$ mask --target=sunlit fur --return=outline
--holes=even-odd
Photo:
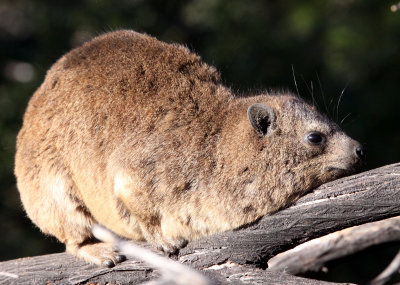
[[[30,100],[18,138],[15,170],[22,201],[28,215],[39,228],[66,244],[68,251],[91,262],[101,263],[108,259],[115,261],[115,255],[110,245],[89,242],[91,237],[90,228],[93,223],[100,223],[123,237],[135,240],[145,240],[169,252],[181,246],[188,240],[238,227],[286,206],[311,189],[323,183],[353,172],[360,162],[353,150],[359,144],[343,133],[340,128],[298,97],[284,93],[270,95],[265,94],[243,98],[236,97],[231,90],[223,85],[217,71],[202,62],[200,58],[182,46],[163,43],[151,37],[131,31],[119,31],[100,36],[63,56],[48,72],[44,82]],[[252,127],[247,116],[247,109],[254,103],[264,104],[273,111],[274,119],[265,136],[260,136]],[[304,138],[308,131],[317,131],[326,135],[326,143],[317,146],[308,144]]]

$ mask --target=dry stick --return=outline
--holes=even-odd
[[[384,284],[391,279],[394,275],[398,273],[400,268],[400,250],[395,257],[386,269],[369,283],[369,285],[380,285]]]
[[[373,222],[349,228],[309,241],[283,253],[279,254],[268,261],[268,270],[279,271],[295,275],[301,273],[320,270],[327,261],[349,255],[371,246],[391,241],[400,240],[400,216],[399,216],[376,222]]]

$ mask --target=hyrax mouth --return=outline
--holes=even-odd
[[[346,168],[331,167],[327,168],[327,170],[333,177],[338,178],[344,177],[355,173],[358,172],[359,167]]]
[[[326,171],[330,173],[334,176],[338,178],[357,173],[362,169],[365,164],[365,155],[366,151],[363,147],[362,153],[363,151],[363,155],[358,155],[356,150],[354,155],[338,160],[337,160],[330,165],[325,168]]]

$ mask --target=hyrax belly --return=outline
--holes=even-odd
[[[365,148],[350,138],[334,123],[300,98],[290,94],[265,94],[239,98],[223,85],[216,70],[202,62],[200,58],[183,47],[160,42],[153,38],[130,31],[118,31],[98,37],[62,57],[48,72],[44,82],[31,98],[25,114],[23,126],[18,136],[15,173],[24,207],[32,221],[44,232],[55,236],[66,245],[68,251],[88,261],[111,266],[122,259],[110,246],[93,240],[90,228],[95,223],[100,223],[126,238],[146,241],[168,252],[173,252],[190,240],[217,232],[233,229],[286,206],[311,189],[323,183],[354,172],[365,158]]]

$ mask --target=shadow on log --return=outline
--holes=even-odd
[[[321,186],[303,197],[290,207],[274,214],[263,218],[253,224],[243,228],[218,234],[189,243],[187,247],[180,251],[178,258],[182,263],[202,271],[220,284],[258,284],[262,283],[309,284],[328,284],[330,283],[300,278],[283,273],[265,270],[268,260],[273,256],[307,241],[345,228],[400,215],[400,164],[398,163],[337,180]],[[102,268],[79,261],[73,257],[65,254],[54,254],[43,256],[19,259],[0,263],[0,283],[9,284],[84,284],[94,283],[127,284],[137,284],[154,279],[158,273],[140,262],[130,260],[110,269]]]

